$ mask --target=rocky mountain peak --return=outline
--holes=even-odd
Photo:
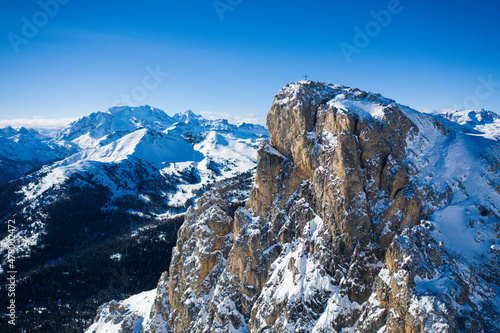
[[[203,117],[199,115],[197,115],[190,110],[187,110],[183,113],[179,113],[174,116],[174,118],[178,121],[183,122],[187,124],[194,123],[192,122],[196,123],[201,119],[203,119]]]
[[[20,136],[35,138],[41,139],[41,137],[39,133],[34,129],[28,129],[24,127],[20,127],[16,129],[10,126],[6,126],[8,127],[1,128],[0,131],[0,135],[7,138],[15,136],[22,137]]]
[[[358,118],[375,118],[379,120],[389,121],[392,113],[396,112],[395,102],[380,95],[362,91],[358,89],[312,81],[301,81],[289,84],[279,91],[267,116],[267,126],[271,136],[271,140],[278,150],[288,157],[291,153],[292,143],[296,137],[305,133],[309,133],[316,127],[317,112],[324,114],[326,110],[333,109],[340,114],[345,114],[352,120],[348,126],[354,126]],[[355,127],[348,127],[351,132],[355,131]]]
[[[500,317],[498,304],[500,277],[499,252],[496,244],[500,239],[500,148],[497,141],[470,132],[437,116],[426,115],[381,96],[352,88],[309,81],[289,84],[277,93],[267,119],[271,141],[263,140],[258,150],[255,188],[251,192],[246,208],[239,208],[231,219],[219,201],[206,194],[190,212],[179,236],[170,267],[170,278],[164,275],[158,286],[157,297],[162,308],[155,308],[145,326],[149,331],[194,332],[339,332],[347,330],[358,332],[440,332],[475,331],[498,332]]]
[[[132,107],[124,106],[111,108],[106,112],[95,112],[87,116],[81,118],[71,123],[61,131],[58,137],[59,140],[71,141],[77,144],[82,148],[91,148],[97,145],[109,143],[103,138],[108,137],[115,139],[142,128],[148,128],[157,131],[162,131],[166,129],[175,122],[175,119],[166,114],[164,111],[145,105],[146,106]]]

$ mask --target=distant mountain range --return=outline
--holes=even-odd
[[[117,270],[137,252],[157,261],[159,251],[170,253],[182,217],[178,217],[208,188],[219,188],[236,207],[244,203],[254,180],[251,172],[257,164],[257,150],[263,139],[270,137],[263,126],[245,123],[234,125],[225,120],[208,120],[190,111],[169,116],[164,111],[147,106],[137,107],[117,107],[104,112],[96,112],[74,121],[51,138],[44,137],[34,130],[6,128],[0,131],[2,174],[0,213],[2,223],[14,218],[18,230],[11,236],[16,246],[16,262],[21,285],[39,288],[40,292],[18,297],[18,303],[25,315],[20,317],[52,330],[63,331],[69,328],[52,324],[64,322],[63,317],[72,313],[79,307],[90,306],[86,321],[94,316],[93,304],[110,296],[107,286],[112,267]],[[128,275],[133,277],[135,282],[121,291],[129,293],[152,284],[151,276],[137,272],[147,266],[135,259],[127,264]],[[41,277],[58,271],[63,266],[64,270],[60,288],[52,289],[51,282]],[[6,263],[8,244],[6,227],[0,231],[0,249],[2,266]],[[148,244],[156,238],[147,236],[157,229],[165,230],[163,241],[150,248]],[[106,268],[98,277],[90,277],[95,269],[91,262],[102,262]],[[170,256],[161,253],[165,265],[156,265],[159,274],[168,267]],[[142,235],[140,246],[129,240],[132,234]],[[79,278],[83,284],[78,291],[70,281]],[[86,290],[77,300],[68,294]],[[122,255],[110,258],[110,249],[115,249]],[[33,313],[33,307],[46,309]],[[96,251],[103,247],[109,250]]]
[[[0,130],[0,183],[17,178],[28,172],[32,171],[50,163],[70,155],[78,150],[77,146],[69,142],[63,142],[45,137],[35,130],[22,127],[18,129],[7,127]]]
[[[444,118],[457,123],[465,127],[478,132],[482,134],[486,134],[486,137],[495,139],[500,141],[500,115],[494,112],[485,110],[459,110],[461,111],[438,113],[437,115]]]

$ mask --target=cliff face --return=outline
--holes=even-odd
[[[144,328],[151,332],[364,332],[498,332],[500,328],[500,266],[499,262],[500,212],[499,143],[477,135],[469,135],[461,126],[438,117],[422,114],[384,97],[355,89],[307,81],[288,85],[277,94],[267,120],[271,141],[263,141],[258,152],[257,183],[245,208],[240,208],[231,219],[218,195],[205,195],[189,213],[173,254],[169,277],[165,273],[159,284],[155,306]]]

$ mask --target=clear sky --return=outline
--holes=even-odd
[[[484,108],[500,112],[500,3],[494,0],[474,1],[443,1],[413,0],[368,1],[216,0],[141,1],[49,0],[36,1],[1,0],[0,27],[0,119],[75,118],[116,105],[152,105],[172,114],[190,109],[197,113],[230,115],[235,119],[264,119],[276,92],[287,83],[301,80],[306,72],[314,80],[346,85],[382,94],[415,108]]]

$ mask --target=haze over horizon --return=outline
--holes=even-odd
[[[0,126],[21,119],[38,123],[60,123],[117,105],[150,105],[164,110],[170,115],[190,109],[201,115],[263,122],[276,92],[289,82],[302,80],[305,73],[312,80],[345,85],[379,93],[400,103],[421,109],[487,109],[500,113],[500,45],[496,42],[500,36],[500,23],[496,18],[500,5],[494,1],[484,1],[481,5],[465,2],[451,4],[426,1],[392,0],[375,3],[366,0],[347,3],[326,1],[313,4],[296,1],[276,1],[272,2],[229,0],[186,2],[149,1],[145,3],[109,1],[105,3],[95,1],[44,0],[29,2],[9,1],[0,21],[0,75]]]

